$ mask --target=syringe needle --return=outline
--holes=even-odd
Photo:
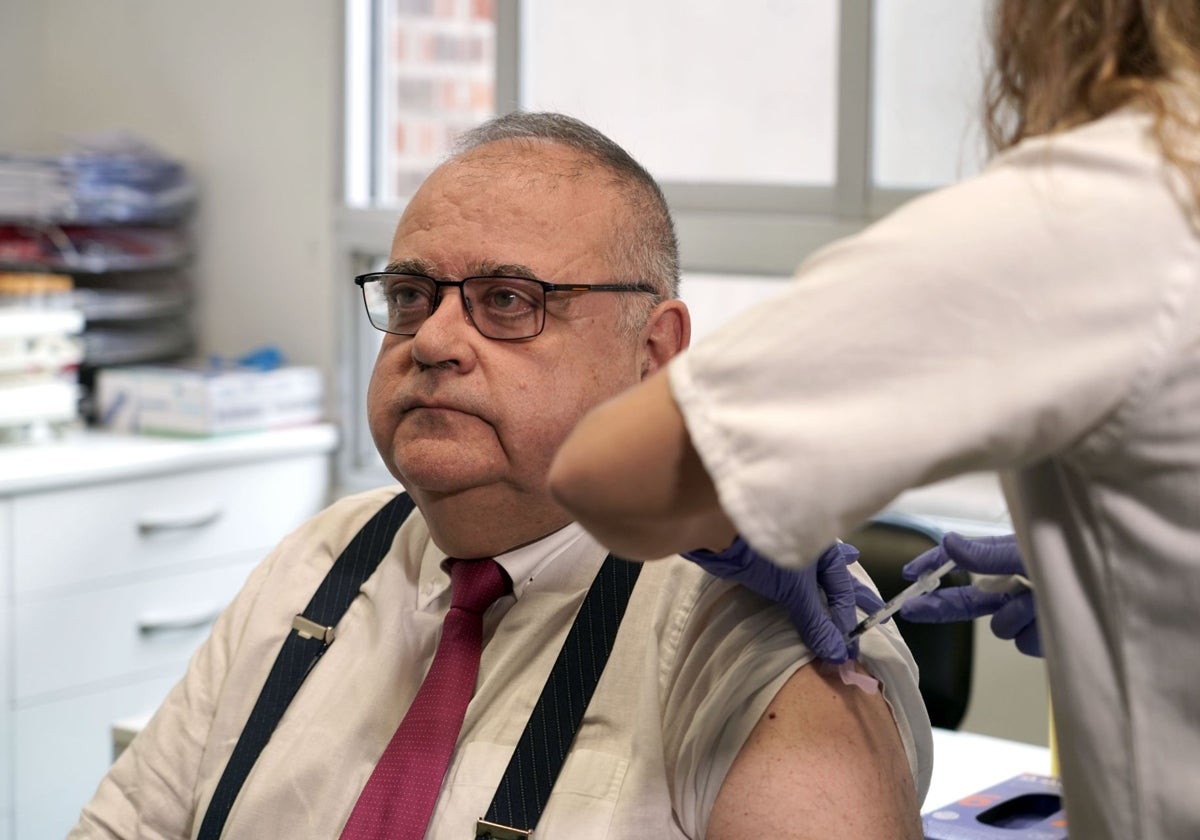
[[[882,608],[856,625],[846,636],[846,641],[852,641],[870,629],[878,625],[898,612],[906,602],[917,596],[931,592],[937,588],[942,577],[957,566],[953,560],[948,560],[942,565],[919,576],[917,580],[884,604]]]

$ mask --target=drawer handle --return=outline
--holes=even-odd
[[[190,514],[162,515],[144,515],[138,522],[138,529],[141,534],[146,535],[166,531],[192,530],[203,528],[216,522],[222,516],[222,509],[215,507],[210,509]]]
[[[158,613],[149,613],[138,618],[137,623],[139,634],[148,635],[165,632],[197,629],[212,624],[223,610],[222,606],[207,605],[190,612]]]

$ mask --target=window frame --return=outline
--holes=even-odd
[[[835,183],[831,186],[779,186],[664,182],[662,186],[676,222],[683,272],[789,276],[805,257],[827,243],[854,233],[925,190],[875,187],[872,178],[872,58],[874,0],[840,0]],[[342,170],[343,176],[334,213],[333,269],[340,306],[336,308],[339,355],[336,371],[336,403],[343,436],[335,477],[339,494],[368,489],[391,480],[381,465],[367,429],[364,397],[371,372],[364,355],[378,333],[363,316],[361,297],[351,285],[352,277],[374,269],[389,244],[402,207],[368,207],[374,139],[364,142],[364,124],[370,106],[351,94],[369,83],[373,92],[379,84],[376,0],[343,0]],[[519,107],[522,0],[494,0],[496,23],[496,112],[505,113]]]

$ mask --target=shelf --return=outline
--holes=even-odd
[[[15,342],[11,341],[0,344],[0,388],[4,383],[4,376],[50,374],[76,370],[83,361],[83,345],[81,339],[62,335],[53,335],[19,339]]]
[[[190,258],[190,248],[185,235],[178,228],[71,226],[40,229],[32,226],[14,225],[0,225],[0,270],[34,270],[86,274],[101,274],[181,268]]]
[[[166,289],[158,292],[87,288],[77,287],[73,293],[75,303],[84,313],[88,324],[103,321],[133,321],[185,314],[190,300],[189,296],[184,290]]]
[[[0,385],[0,427],[8,427],[39,423],[51,423],[75,420],[78,415],[78,385],[57,380],[7,386]]]
[[[0,309],[0,338],[23,337],[51,334],[78,334],[83,331],[84,321],[82,313],[75,309],[42,310],[19,307],[8,309]]]
[[[192,331],[186,321],[178,321],[171,319],[161,319],[153,322],[147,321],[144,325],[125,329],[103,325],[90,328],[84,335],[84,363],[91,367],[100,367],[166,360],[185,356],[193,350],[195,341]]]
[[[256,460],[283,458],[309,453],[332,453],[338,444],[337,428],[329,424],[313,424],[293,428],[198,439],[183,439],[121,434],[90,430],[77,433],[60,442],[0,446],[0,495],[34,492],[154,475],[172,475],[188,469],[210,468]]]
[[[0,154],[0,217],[15,220],[31,219],[55,224],[127,225],[132,224],[172,224],[182,221],[194,211],[198,191],[181,163],[141,149],[79,149],[66,154],[50,156],[23,154]]]

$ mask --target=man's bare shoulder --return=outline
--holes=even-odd
[[[739,838],[824,838],[918,840],[922,835],[916,789],[899,733],[883,693],[870,694],[844,683],[835,671],[813,663],[796,671],[768,706],[730,770],[713,807],[707,837],[711,840],[735,840]]]

